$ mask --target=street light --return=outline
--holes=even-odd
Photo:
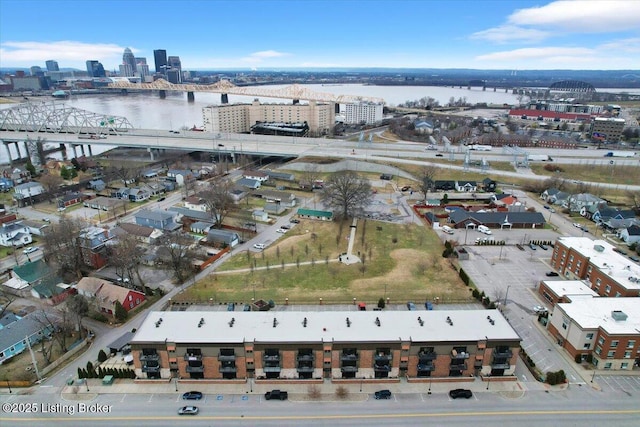
[[[505,295],[504,302],[503,306],[506,306],[507,302],[507,300],[509,289],[511,286],[512,285],[508,285],[506,291]]]
[[[88,378],[85,379],[86,391],[89,392],[90,390],[88,384]]]
[[[7,386],[9,390],[9,392],[11,395],[12,391],[9,380],[7,378],[6,383],[7,381]]]
[[[489,390],[490,381],[490,377],[487,377],[487,385],[486,390]]]

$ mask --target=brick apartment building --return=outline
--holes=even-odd
[[[220,312],[216,311],[150,312],[130,343],[137,377],[159,379],[245,380],[251,378],[267,380],[332,379],[364,379],[392,381],[403,375],[415,381],[472,377],[476,375],[499,377],[513,376],[521,339],[499,311],[493,310],[438,310],[432,311],[356,311],[316,312]]]
[[[574,358],[579,355],[583,361],[591,354],[593,358],[593,363],[596,368],[607,370],[630,370],[640,365],[640,298],[607,298],[586,296],[569,303],[560,303],[555,306],[552,314],[549,318],[548,331],[567,352]]]
[[[586,280],[597,294],[604,297],[640,297],[640,267],[626,257],[614,251],[614,246],[603,240],[594,240],[584,237],[560,237],[555,245],[551,260],[551,265],[563,278],[571,280]]]

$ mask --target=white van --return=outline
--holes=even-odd
[[[446,225],[441,227],[442,231],[448,234],[454,234],[454,232],[452,228]]]
[[[487,226],[483,225],[479,225],[477,229],[478,229],[478,231],[484,234],[491,235],[492,233],[490,229]]]

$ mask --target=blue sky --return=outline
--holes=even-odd
[[[640,0],[571,1],[430,1],[424,0],[370,1],[270,1],[88,0],[62,1],[0,0],[0,67],[26,67],[43,64],[48,59],[58,60],[59,66],[85,69],[85,60],[99,60],[109,70],[118,69],[124,49],[129,46],[137,57],[145,57],[153,70],[153,49],[166,49],[168,54],[180,56],[183,70],[321,67],[454,68],[507,69],[640,69]]]

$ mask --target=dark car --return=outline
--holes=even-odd
[[[435,154],[436,157],[442,157],[444,156],[440,153]]]
[[[401,189],[402,192],[405,192],[410,190],[411,188],[410,186],[406,185],[407,186],[403,186]]]
[[[279,228],[287,230],[291,228],[290,227],[289,225],[283,225]]]
[[[540,244],[539,247],[544,250],[547,250],[548,249],[546,245],[542,244]]]
[[[454,389],[449,392],[449,396],[453,399],[461,398],[465,398],[468,399],[472,397],[472,393],[471,390],[467,389]]]
[[[558,273],[551,271],[549,272],[547,272],[546,275],[548,277],[558,277],[559,275]]]
[[[158,202],[162,202],[162,201],[166,200],[166,197],[160,197],[158,200]]]
[[[197,391],[191,391],[183,394],[182,397],[183,400],[201,400],[203,396],[203,394],[201,392]]]
[[[296,224],[300,223],[300,220],[299,220],[295,218],[291,218],[289,221],[294,224]]]
[[[384,390],[380,390],[375,392],[374,395],[375,399],[391,399],[392,395],[391,391],[386,389]]]

